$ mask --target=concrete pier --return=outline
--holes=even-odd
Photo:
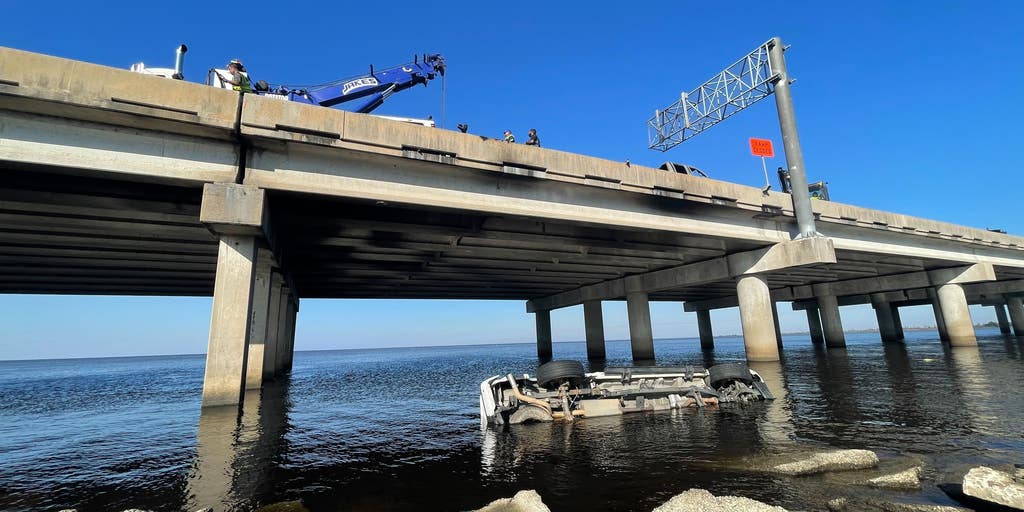
[[[893,320],[894,325],[896,329],[897,338],[901,341],[905,340],[905,335],[898,305],[892,303],[891,308],[891,313]]]
[[[833,295],[819,295],[817,300],[826,346],[829,348],[846,347],[846,343],[837,298]]]
[[[763,275],[755,274],[749,274],[738,278],[736,287],[747,361],[779,361],[779,350],[774,328],[771,297],[767,281]]]
[[[698,327],[701,349],[706,350],[714,349],[714,343],[713,328],[711,318],[710,310],[699,310],[695,313],[697,314]]]
[[[269,318],[271,278],[272,254],[268,249],[258,249],[257,254],[256,267],[254,275],[252,317],[250,327],[246,377],[246,389],[261,389],[263,378],[263,367],[265,359]]]
[[[883,342],[895,342],[901,340],[895,319],[893,315],[893,305],[885,299],[883,294],[872,294],[872,306],[875,312],[880,335]]]
[[[813,344],[824,344],[824,336],[821,322],[817,306],[815,305],[806,309],[806,313],[809,329],[809,334]]]
[[[281,303],[283,299],[283,278],[280,273],[272,272],[270,290],[268,302],[268,313],[266,343],[263,362],[262,380],[265,382],[273,379],[277,372],[277,355],[278,351],[284,350],[280,342]]]
[[[285,370],[290,372],[293,366],[294,354],[295,336],[299,309],[300,299],[296,296],[293,301],[288,326],[288,345],[286,355]]]
[[[940,340],[944,342],[949,342],[950,338],[946,323],[943,315],[943,311],[941,307],[937,292],[934,288],[928,288],[927,292],[930,304],[933,310],[933,314],[935,318],[936,328],[938,332]]]
[[[584,308],[584,315],[587,355],[588,360],[604,360],[606,356],[606,350],[602,308],[601,301],[588,301],[583,304]]]
[[[975,346],[977,342],[972,320],[964,291],[959,284],[945,284],[937,288],[937,295],[949,338],[949,343],[953,346]]]
[[[275,376],[279,376],[283,374],[285,370],[286,362],[288,358],[288,345],[289,319],[291,315],[292,304],[291,289],[284,285],[281,292],[281,300],[279,304],[279,308],[277,328],[277,348],[274,363],[274,372]]]
[[[1006,296],[1006,304],[1013,330],[1014,335],[1020,337],[1024,337],[1024,302],[1020,296]]]
[[[783,348],[783,343],[777,304],[775,301],[772,301],[771,305],[774,330],[777,345],[780,351],[780,353]]]
[[[225,235],[221,237],[218,260],[208,348],[205,369],[202,403],[203,407],[241,404],[246,382],[247,354],[252,304],[256,251],[254,236]]]
[[[647,292],[632,292],[627,294],[627,311],[632,353],[632,357],[634,361],[655,360],[652,326]]]
[[[543,361],[548,361],[552,359],[552,335],[551,328],[550,311],[535,311],[535,316],[538,360]]]
[[[1001,334],[1011,334],[1012,331],[1004,304],[994,304],[993,306],[996,315],[997,321]]]

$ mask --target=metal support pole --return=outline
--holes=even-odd
[[[780,38],[776,37],[771,40],[771,47],[769,51],[769,61],[773,72],[777,73],[779,77],[774,87],[774,91],[790,179],[794,209],[800,232],[796,239],[817,236],[822,236],[816,230],[813,212],[808,190],[808,183],[798,135],[788,76],[783,54],[784,48]]]

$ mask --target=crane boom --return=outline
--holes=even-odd
[[[662,110],[657,110],[654,116],[647,121],[650,149],[667,151],[773,93],[779,74],[772,66],[769,55],[774,38],[759,46],[692,91],[682,93],[680,100]]]
[[[376,72],[371,68],[369,74],[348,80],[305,89],[292,89],[284,88],[278,91],[287,95],[289,100],[329,107],[345,102],[366,98],[352,110],[356,112],[367,113],[378,107],[392,94],[412,87],[419,84],[425,85],[438,74],[443,76],[445,71],[445,62],[442,55],[424,55],[422,61],[418,58],[413,62]]]
[[[443,76],[447,66],[444,59],[439,53],[415,58],[412,62],[377,71],[371,65],[369,74],[316,86],[291,86],[283,85],[272,88],[266,85],[255,84],[254,93],[262,96],[321,106],[329,107],[356,100],[361,100],[350,111],[362,113],[369,113],[378,107],[391,95],[420,84],[425,85],[439,75]],[[210,69],[207,83],[216,87],[229,89],[233,86],[224,80],[226,70]]]

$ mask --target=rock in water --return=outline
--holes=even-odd
[[[781,507],[768,505],[758,501],[742,497],[728,496],[716,497],[707,490],[694,488],[675,496],[667,502],[656,508],[653,512],[789,512]]]
[[[867,450],[838,450],[834,451],[817,453],[803,460],[774,466],[770,471],[792,476],[815,474],[825,472],[864,469],[876,467],[880,461],[874,452]]]
[[[881,488],[901,490],[914,490],[920,488],[920,475],[921,467],[918,466],[896,473],[885,475],[870,479],[866,482],[871,486]]]
[[[841,498],[836,498],[829,501],[826,506],[830,512],[845,512],[848,510],[849,502],[848,498],[840,497]]]
[[[301,500],[294,500],[292,501],[280,502],[264,506],[256,509],[256,512],[310,512],[304,505]]]
[[[533,490],[519,491],[513,498],[498,499],[478,510],[477,512],[550,512],[550,510],[543,502],[539,494]]]
[[[1024,510],[1024,484],[1017,482],[1012,475],[984,466],[979,466],[971,469],[965,476],[963,480],[963,492],[967,495],[989,502]]]

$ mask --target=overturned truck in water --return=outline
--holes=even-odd
[[[538,368],[536,377],[507,375],[488,378],[480,384],[480,404],[481,424],[495,425],[516,424],[537,421],[573,421],[577,418],[608,416],[691,407],[714,407],[721,403],[760,401],[775,399],[761,377],[743,363],[718,364],[707,369],[686,367],[609,367],[599,372],[585,373],[580,361],[564,360],[545,363]]]

